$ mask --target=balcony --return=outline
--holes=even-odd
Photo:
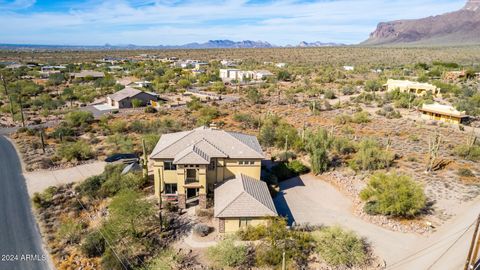
[[[185,184],[195,184],[199,183],[199,179],[195,178],[186,178],[185,180]]]

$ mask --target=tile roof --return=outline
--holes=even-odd
[[[202,164],[207,161],[210,162],[210,158],[231,158],[262,159],[265,157],[256,137],[249,135],[233,132],[228,132],[221,130],[204,127],[201,127],[196,129],[189,131],[166,134],[162,135],[159,141],[152,152],[149,158],[158,159],[174,159],[175,164],[195,164],[190,162],[203,161],[197,164]],[[191,153],[186,159],[187,153]]]
[[[215,189],[214,202],[214,216],[218,218],[239,217],[254,217],[277,216],[277,212],[267,186],[265,182],[256,179],[243,174],[237,174],[235,179],[229,180],[223,183]]]

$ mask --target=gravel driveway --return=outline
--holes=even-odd
[[[467,232],[455,245],[453,249],[442,255],[465,230],[468,225],[474,220],[476,211],[480,209],[480,201],[476,200],[475,207],[466,204],[464,213],[459,213],[459,217],[443,227],[438,232],[428,236],[421,236],[410,233],[393,232],[363,220],[353,214],[351,201],[334,187],[312,175],[306,175],[285,181],[280,184],[281,192],[273,199],[280,215],[286,216],[297,224],[308,223],[314,225],[338,225],[356,232],[372,244],[376,254],[386,261],[388,269],[427,269],[432,263],[436,263],[436,267],[431,269],[457,269],[464,261],[468,248],[468,243],[471,231]],[[435,262],[439,256],[446,263]]]

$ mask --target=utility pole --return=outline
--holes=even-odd
[[[478,233],[480,224],[480,214],[477,218],[476,224],[473,236],[471,242],[465,266],[464,265],[464,270],[469,270],[471,265],[473,265],[476,263],[480,242],[480,237],[478,237]],[[475,249],[475,253],[474,253],[474,248]],[[473,257],[472,254],[473,252],[474,254],[473,253]]]

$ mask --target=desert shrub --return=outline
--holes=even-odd
[[[352,117],[350,115],[344,114],[340,114],[342,115],[337,115],[334,120],[335,123],[339,125],[344,125],[351,122],[352,121]]]
[[[212,208],[203,209],[199,208],[197,208],[196,211],[196,216],[201,217],[213,218],[214,213]]]
[[[169,248],[161,251],[154,259],[149,262],[148,266],[141,270],[165,270],[178,269],[179,262],[180,263],[183,259],[183,254],[175,254],[174,250]]]
[[[354,114],[351,121],[354,123],[360,124],[361,123],[367,123],[371,121],[370,116],[368,112],[359,112]]]
[[[69,137],[74,136],[75,133],[73,129],[67,126],[64,126],[62,125],[58,127],[51,133],[51,136],[57,139],[62,139],[66,137]]]
[[[290,230],[286,227],[286,220],[279,217],[277,218],[272,218],[267,228],[265,237],[261,244],[256,249],[256,262],[258,267],[267,266],[274,267],[279,265],[282,261],[282,254],[285,252],[286,261],[290,268],[295,269],[305,269],[308,264],[310,256],[313,251],[313,240],[310,234],[302,231]]]
[[[133,142],[130,136],[117,133],[114,133],[116,134],[107,137],[106,142],[110,144],[110,151],[113,153],[128,153],[133,151],[134,149]]]
[[[212,230],[212,228],[204,224],[196,224],[193,228],[193,230],[194,234],[199,235],[197,236],[203,237],[207,236]]]
[[[260,240],[266,237],[267,233],[267,227],[264,225],[259,225],[257,226],[246,226],[248,227],[242,229],[237,232],[237,236],[243,241],[255,241]]]
[[[476,161],[480,160],[480,145],[476,144],[472,145],[463,144],[456,147],[455,146],[454,152],[456,155],[468,160],[475,161]]]
[[[282,162],[271,168],[271,172],[276,176],[278,180],[282,181],[308,172],[310,170],[304,164],[297,160],[293,160],[293,161],[286,163],[287,162]]]
[[[334,139],[333,144],[333,148],[336,152],[336,153],[344,155],[346,154],[350,154],[355,152],[355,147],[354,143],[350,140],[344,137],[338,137]]]
[[[357,151],[350,163],[350,167],[356,170],[375,170],[382,169],[390,167],[395,157],[395,155],[389,151],[382,149],[376,141],[372,139],[364,139],[359,143]]]
[[[405,217],[412,217],[419,214],[426,207],[426,197],[422,186],[414,181],[409,176],[393,173],[389,174],[381,173],[375,173],[370,179],[366,187],[360,192],[360,198],[368,203],[370,202],[370,211],[378,214]]]
[[[91,112],[85,111],[74,111],[69,113],[65,116],[65,120],[68,126],[71,127],[81,127],[86,125],[90,123],[94,120],[93,114]]]
[[[81,195],[81,196],[85,196],[93,198],[98,197],[98,192],[105,181],[105,177],[102,175],[96,175],[98,176],[93,176],[88,178],[75,187],[75,191]]]
[[[74,142],[66,142],[61,144],[57,151],[57,155],[62,158],[68,161],[77,160],[87,160],[93,158],[94,156],[93,152],[89,144],[88,144],[84,141],[80,141]]]
[[[58,189],[57,187],[53,186],[47,188],[44,192],[40,193],[36,192],[33,196],[32,201],[35,207],[38,208],[47,208],[51,205],[53,201],[53,197],[56,193]]]
[[[199,109],[199,116],[197,120],[197,125],[207,125],[211,123],[211,121],[220,116],[220,112],[217,108],[210,106],[206,106],[208,107],[203,107]]]
[[[101,263],[102,269],[117,270],[125,270],[127,265],[128,266],[130,267],[126,269],[131,269],[131,267],[129,262],[127,258],[124,254],[115,254],[115,252],[110,248],[106,249],[106,250],[101,258]]]
[[[313,237],[315,241],[317,251],[322,259],[331,266],[340,267],[338,266],[348,267],[352,267],[361,265],[365,263],[367,259],[367,247],[363,240],[354,233],[350,231],[346,231],[339,227],[335,226],[322,229],[313,233]]]
[[[154,107],[148,106],[144,109],[145,114],[146,113],[156,113],[157,111]]]
[[[247,100],[253,104],[259,104],[263,102],[263,97],[261,93],[255,88],[250,88],[247,93]]]
[[[470,169],[464,168],[460,168],[459,170],[458,168],[457,175],[458,175],[462,177],[475,177],[475,175]]]
[[[302,163],[301,161],[297,160],[293,160],[287,164],[288,168],[296,174],[298,175],[307,173],[309,172],[309,168]]]
[[[79,222],[78,221],[71,218],[64,218],[61,222],[57,232],[57,237],[64,241],[66,243],[71,244],[78,243],[83,229],[83,223]]]
[[[215,246],[208,248],[207,252],[207,256],[212,263],[213,263],[215,267],[223,268],[228,267],[237,267],[243,265],[245,262],[247,257],[248,247],[244,245],[236,245],[232,239],[227,239],[222,241]]]
[[[142,100],[135,98],[133,100],[132,98],[131,104],[132,102],[132,107],[135,108],[141,107],[143,103]]]
[[[332,90],[326,90],[324,93],[324,97],[327,99],[335,99],[336,97],[335,92]]]
[[[102,256],[105,251],[105,240],[102,234],[98,231],[95,231],[88,234],[82,243],[80,248],[83,254],[89,258],[98,257]]]
[[[260,125],[260,120],[256,118],[252,115],[243,113],[238,113],[234,115],[233,118],[236,122],[242,123],[242,126],[245,128],[252,128],[257,129]]]
[[[123,121],[125,120],[117,119],[119,120],[112,121],[110,122],[109,127],[110,131],[114,133],[122,133],[126,131],[127,131],[127,121]]]
[[[117,172],[107,177],[105,182],[102,185],[98,193],[103,197],[108,197],[113,196],[118,193],[125,190],[137,191],[144,187],[147,181],[140,173],[130,173],[123,175],[119,175],[121,173]]]

